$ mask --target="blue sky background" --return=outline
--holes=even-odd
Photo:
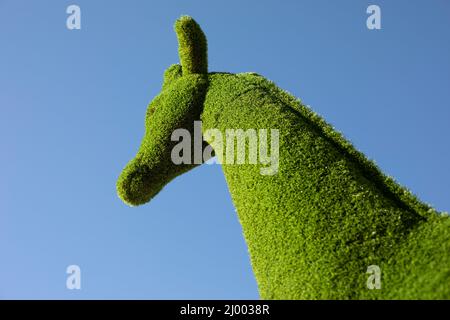
[[[243,72],[255,71],[271,79],[320,113],[388,174],[439,210],[450,210],[449,130],[450,110],[450,2],[445,0],[421,1],[213,1],[34,1],[0,0],[0,218],[0,298],[56,298],[61,299],[120,298],[179,299],[257,299],[258,294],[242,232],[233,207],[220,166],[202,166],[174,180],[149,204],[136,208],[126,207],[115,194],[115,182],[122,168],[135,154],[144,131],[143,125],[146,106],[159,91],[163,72],[170,64],[178,62],[176,37],[171,26],[182,13],[192,15],[203,27],[209,41],[209,68],[213,71]],[[372,32],[366,28],[366,7],[377,3],[382,9],[382,30]],[[82,29],[71,31],[66,28],[66,7],[71,4],[80,5],[82,13]],[[82,271],[82,290],[66,290],[66,266],[78,264]]]

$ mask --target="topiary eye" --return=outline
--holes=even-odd
[[[155,109],[156,109],[154,105],[150,105],[147,110],[146,114],[146,118],[150,117],[155,111]]]
[[[146,113],[146,118],[145,116],[146,121],[151,117],[158,107],[160,105],[161,101],[161,94],[157,96],[156,96],[150,103],[147,108]]]

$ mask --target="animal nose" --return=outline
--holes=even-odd
[[[151,170],[145,165],[140,163],[139,159],[135,159],[128,163],[122,172],[117,182],[117,194],[125,203],[131,206],[135,206],[143,204],[147,202],[159,192],[162,187],[158,187],[155,183],[159,180],[155,177],[152,177]]]

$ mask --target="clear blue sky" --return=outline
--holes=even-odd
[[[143,122],[147,104],[159,92],[164,69],[178,61],[176,39],[171,25],[182,14],[192,15],[202,26],[208,38],[210,70],[233,72],[255,71],[267,77],[309,105],[331,123],[386,172],[408,187],[423,200],[444,211],[450,210],[450,154],[449,131],[450,107],[450,2],[445,0],[421,1],[181,1],[38,1],[0,0],[0,228],[0,298],[57,298],[61,299],[122,298],[176,299],[259,298],[244,240],[220,166],[202,166],[174,180],[149,204],[136,208],[126,207],[115,194],[115,182],[122,168],[135,154],[144,131]],[[382,9],[382,30],[371,31],[366,28],[366,7],[377,3]],[[66,290],[66,266],[78,264],[82,271],[82,290]],[[66,7],[71,4],[80,5],[82,13],[82,30],[66,29]]]

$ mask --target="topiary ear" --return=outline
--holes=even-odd
[[[163,84],[162,88],[164,89],[165,88],[172,82],[176,79],[182,76],[182,69],[181,65],[177,64],[174,64],[165,70],[164,75]]]
[[[178,40],[179,48],[178,50],[183,74],[205,74],[208,72],[207,53],[207,41],[205,36],[199,25],[198,25],[194,19],[189,16],[181,16],[175,23],[174,27]]]

